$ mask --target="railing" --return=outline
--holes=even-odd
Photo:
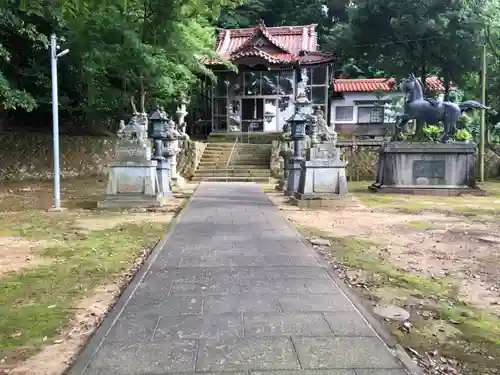
[[[230,153],[225,166],[226,172],[226,182],[230,181],[229,180],[229,172],[228,167],[230,163],[235,149],[239,139],[239,136],[236,136],[236,138],[234,142]]]

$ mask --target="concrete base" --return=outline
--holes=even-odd
[[[67,209],[62,207],[57,208],[53,207],[52,207],[48,209],[47,212],[54,213],[59,213],[67,211]]]
[[[97,208],[104,209],[125,208],[123,209],[139,208],[160,207],[166,205],[171,196],[164,196],[160,195],[156,196],[150,196],[131,194],[122,194],[118,195],[105,195],[104,200],[97,202]]]
[[[487,192],[477,187],[475,188],[449,187],[433,187],[411,186],[381,186],[379,187],[374,184],[368,187],[369,191],[377,193],[399,194],[416,195],[448,196],[472,195],[477,196],[486,196],[489,194]]]
[[[301,208],[309,209],[328,208],[336,208],[347,207],[357,203],[349,196],[341,196],[334,194],[319,194],[309,195],[298,193],[296,192],[293,197],[290,198],[290,203]]]
[[[432,195],[453,195],[470,194],[485,195],[476,185],[475,176],[475,158],[476,146],[472,143],[458,143],[443,144],[420,142],[390,142],[383,145],[380,151],[376,181],[369,189],[375,192]]]

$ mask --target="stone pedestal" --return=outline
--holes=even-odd
[[[109,178],[106,193],[103,201],[97,203],[99,208],[141,208],[153,206],[160,206],[164,204],[164,198],[158,194],[159,190],[159,184],[157,172],[157,161],[151,159],[151,146],[149,142],[145,144],[140,144],[130,140],[120,140],[118,144],[114,161],[108,165],[109,171]]]
[[[446,144],[418,142],[389,142],[382,146],[379,155],[376,181],[370,188],[373,192],[436,195],[457,195],[467,193],[481,195],[487,194],[476,186],[475,156],[476,148],[475,144],[459,142]]]
[[[307,160],[302,165],[299,182],[298,189],[293,196],[294,201],[315,200],[325,200],[334,199],[347,196],[347,181],[345,168],[346,164],[340,159],[340,155],[335,144],[320,144],[308,150]]]

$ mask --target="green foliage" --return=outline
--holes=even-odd
[[[148,107],[159,104],[169,107],[181,93],[192,93],[199,89],[199,77],[215,78],[203,63],[207,58],[216,59],[214,52],[216,27],[252,27],[262,19],[267,26],[316,24],[320,48],[337,56],[335,76],[354,77],[403,77],[410,72],[426,77],[431,75],[441,77],[448,89],[457,84],[462,91],[449,91],[448,99],[457,102],[469,99],[478,99],[480,95],[478,72],[480,64],[480,47],[486,39],[488,46],[488,71],[487,104],[500,109],[500,0],[457,0],[452,2],[441,0],[359,0],[354,3],[348,0],[288,0],[284,3],[276,0],[186,0],[182,1],[160,0],[89,0],[82,2],[75,0],[1,0],[0,5],[0,104],[7,115],[23,116],[23,111],[35,111],[36,119],[51,119],[50,73],[47,46],[49,34],[53,31],[67,39],[61,43],[72,52],[59,61],[59,83],[61,122],[63,127],[78,126],[109,128],[115,126],[115,120],[129,113],[129,99],[143,90],[147,93]],[[500,114],[490,110],[487,115],[487,123],[500,122]]]
[[[51,106],[50,75],[50,63],[48,57],[48,36],[52,31],[66,40],[59,42],[71,52],[59,61],[59,88],[62,120],[71,118],[71,122],[88,124],[97,123],[109,118],[122,118],[130,113],[130,96],[138,97],[141,91],[147,92],[148,105],[160,104],[167,106],[172,103],[183,93],[189,93],[201,77],[214,75],[203,65],[207,58],[218,59],[214,52],[215,30],[214,23],[223,8],[239,5],[241,0],[192,1],[148,0],[131,0],[87,1],[83,3],[73,0],[49,0],[23,1],[3,0],[0,5],[0,103],[5,110],[25,109],[29,111],[38,107],[38,111],[50,115]]]
[[[439,126],[433,125],[425,125],[423,129],[424,134],[427,139],[431,141],[437,142],[441,139],[443,131],[443,128]]]
[[[469,141],[473,139],[473,137],[470,132],[466,129],[461,129],[457,131],[455,135],[455,140],[460,141]]]

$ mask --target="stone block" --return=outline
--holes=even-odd
[[[280,310],[277,298],[273,295],[267,295],[250,293],[248,294],[244,294],[221,296],[207,296],[204,305],[204,311],[208,314],[241,313],[248,312],[277,312]]]
[[[123,317],[134,316],[142,316],[155,314],[159,316],[162,315],[174,314],[181,315],[194,315],[201,314],[202,310],[203,296],[169,296],[163,293],[157,293],[153,290],[148,293],[142,293],[134,295],[129,301],[123,312]]]
[[[304,369],[337,368],[350,368],[391,369],[402,368],[402,366],[383,344],[378,337],[316,337],[312,338],[306,337],[292,338],[301,364]]]
[[[308,292],[303,281],[299,279],[290,279],[288,280],[240,280],[240,289],[243,293],[247,292],[268,293],[282,293],[286,294],[293,293],[306,293]]]
[[[323,314],[334,335],[339,336],[369,337],[375,337],[377,336],[375,332],[368,324],[364,318],[358,313],[352,313],[338,312],[336,313],[325,313]]]
[[[169,373],[193,371],[195,366],[196,346],[196,341],[192,340],[170,340],[165,342],[127,343],[105,343],[100,349],[85,373],[87,375],[124,375]]]
[[[339,293],[340,294],[301,294],[279,295],[278,298],[280,305],[284,312],[355,312],[356,310],[352,304],[344,295]]]
[[[321,314],[317,313],[244,313],[245,329],[245,336],[320,336],[331,335],[332,333],[327,323]]]
[[[261,338],[245,338],[218,340],[208,340],[200,342],[196,370],[201,372],[210,371],[222,371],[259,369],[263,370],[270,369],[299,369],[300,366],[294,351],[293,345],[289,338],[277,337],[265,337]]]
[[[243,326],[241,322],[240,314],[224,314],[209,316],[205,315],[195,316],[177,316],[173,315],[161,316],[159,320],[154,334],[153,341],[160,341],[176,339],[219,339],[243,336]]]

